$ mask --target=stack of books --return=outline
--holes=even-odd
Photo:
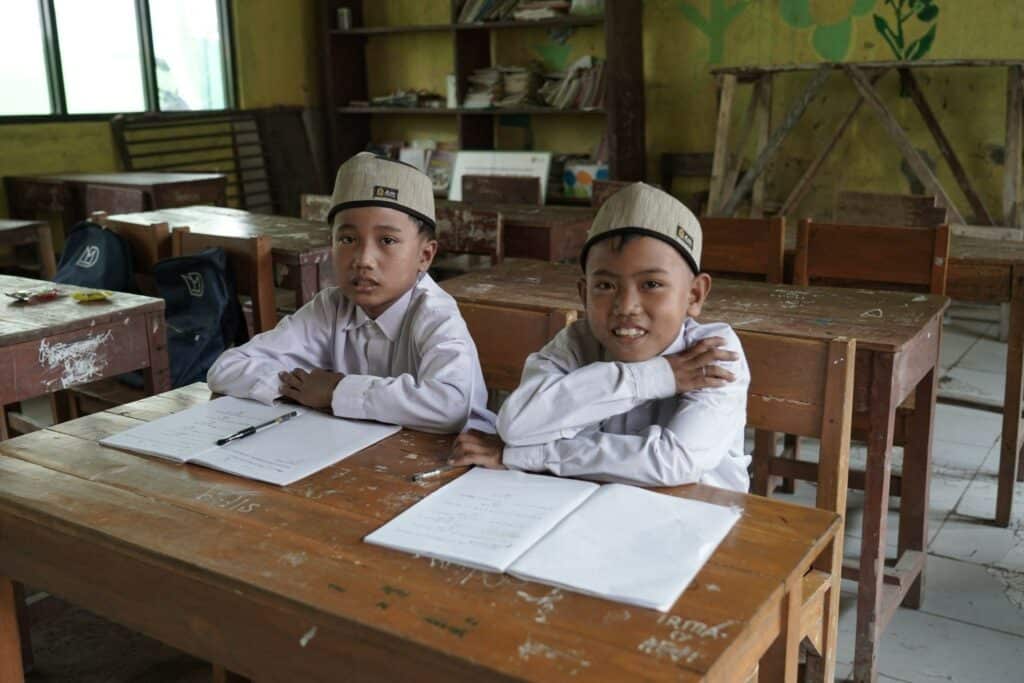
[[[519,4],[519,0],[465,0],[458,15],[458,23],[471,23],[487,21],[498,21],[510,19],[515,8]]]
[[[563,17],[569,14],[591,15],[603,13],[603,2],[599,0],[589,0],[583,3],[571,2],[567,0],[464,0],[457,18],[458,23],[473,23],[493,21],[505,21],[513,19],[519,21],[531,21]]]
[[[520,0],[511,14],[515,20],[524,21],[532,21],[562,17],[569,13],[571,3],[565,0],[547,0],[525,1]]]
[[[573,63],[566,72],[546,74],[544,84],[540,87],[538,94],[542,101],[552,107],[559,109],[596,109],[603,106],[605,94],[605,62],[590,56],[585,56]]]
[[[495,103],[504,97],[504,82],[501,69],[497,67],[488,67],[475,70],[468,78],[468,90],[463,103],[464,107],[474,109],[484,109],[493,107]]]
[[[537,93],[541,82],[541,76],[537,65],[531,65],[524,67],[517,66],[505,67],[500,67],[502,77],[503,97],[495,102],[496,107],[514,107],[534,105],[538,103]]]

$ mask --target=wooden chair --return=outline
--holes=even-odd
[[[155,288],[152,277],[153,268],[157,262],[171,256],[171,231],[167,222],[155,223],[137,222],[120,219],[112,219],[104,211],[97,211],[90,214],[90,220],[119,235],[129,246],[131,250],[136,283],[141,293],[155,296]]]
[[[771,283],[782,283],[784,279],[785,239],[785,220],[780,217],[768,219],[757,218],[704,217],[700,219],[702,227],[703,241],[701,265],[704,270],[720,276],[762,280]]]
[[[462,180],[462,201],[470,203],[489,204],[523,204],[542,205],[544,201],[541,190],[541,179],[534,176],[490,175],[463,175]]]
[[[661,186],[667,192],[672,193],[673,182],[675,178],[700,178],[706,181],[710,178],[713,160],[713,153],[663,153],[660,158],[660,172]],[[681,196],[685,204],[698,215],[704,212],[708,198],[708,189],[698,192]]]
[[[108,214],[134,213],[150,210],[151,208],[145,188],[95,184],[89,183],[85,191],[85,206],[86,214],[90,215],[96,212],[104,212]]]
[[[436,213],[437,222],[436,233],[438,244],[438,256],[435,260],[431,270],[440,279],[467,272],[474,267],[473,256],[487,256],[491,266],[502,262],[504,255],[504,232],[501,214],[496,211],[479,209],[464,204],[439,207]]]
[[[56,261],[51,229],[48,222],[37,220],[22,220],[0,219],[0,245],[12,248],[12,262],[3,264],[5,269],[9,267],[17,274],[24,273],[31,277],[50,280],[56,275]],[[37,264],[25,264],[19,249],[33,247],[37,254]]]
[[[178,227],[172,231],[172,256],[182,256],[196,253],[211,248],[220,248],[224,250],[235,279],[237,294],[250,297],[252,316],[251,331],[256,334],[273,329],[277,322],[270,236],[251,236],[247,237],[193,233],[186,227]]]
[[[816,223],[806,218],[799,225],[794,266],[794,284],[806,286],[812,284],[846,285],[918,291],[944,295],[948,266],[950,234],[948,225],[916,227]]]
[[[747,407],[747,424],[756,430],[751,493],[768,496],[772,474],[783,474],[817,482],[816,507],[832,511],[845,518],[854,384],[855,340],[839,338],[826,342],[793,339],[764,334],[739,332],[751,375]],[[834,679],[840,585],[842,576],[842,533],[841,529],[831,548],[803,579],[800,636],[808,646],[808,680],[830,681]],[[775,454],[776,432],[821,439],[819,463],[780,459]]]
[[[331,195],[307,194],[302,194],[300,197],[300,216],[302,219],[322,222],[326,221],[328,213],[331,207]]]
[[[601,207],[610,196],[632,183],[627,181],[600,180],[594,179],[592,183],[591,206],[596,209]]]
[[[832,219],[837,223],[865,225],[912,226],[933,226],[947,223],[947,209],[937,206],[935,197],[931,195],[911,195],[865,192],[845,191],[839,193]]]

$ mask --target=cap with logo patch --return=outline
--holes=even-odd
[[[428,176],[411,165],[378,156],[369,152],[361,152],[352,157],[339,167],[331,200],[331,207],[327,217],[328,224],[332,223],[335,215],[341,210],[366,206],[378,206],[396,209],[428,223],[433,228],[436,224],[434,199],[432,183]]]
[[[581,265],[585,268],[588,251],[595,243],[622,233],[640,234],[662,240],[677,249],[695,274],[699,273],[702,245],[702,231],[698,219],[684,204],[670,194],[646,184],[638,182],[627,186],[611,195],[600,208],[587,234],[587,238],[580,255]]]

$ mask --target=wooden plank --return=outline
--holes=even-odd
[[[751,131],[753,129],[759,101],[761,97],[762,81],[758,80],[755,84],[746,108],[740,122],[739,136],[733,152],[727,155],[727,170],[721,191],[719,196],[729,196],[734,188],[743,162],[744,154]]]
[[[14,682],[23,681],[22,656],[19,632],[18,611],[15,604],[15,592],[13,582],[8,578],[0,575],[0,680]]]
[[[757,101],[758,110],[756,149],[759,156],[767,146],[771,129],[773,80],[771,75],[765,75],[758,82],[758,86],[755,90],[755,97]],[[764,206],[766,179],[765,174],[761,174],[755,181],[752,189],[751,210],[749,215],[753,218],[759,218],[764,216]],[[730,192],[734,189],[730,186]]]
[[[736,86],[736,76],[726,75],[719,79],[718,115],[717,119],[708,202],[708,213],[715,213],[714,209],[718,206],[722,194],[729,154],[728,141],[731,123],[731,114]]]
[[[1019,64],[1007,68],[1006,99],[1006,135],[1005,158],[1002,204],[1004,225],[1022,228],[1021,217],[1022,151],[1024,132],[1021,127],[1024,123],[1024,87],[1022,87],[1022,75],[1024,71]]]
[[[1004,527],[1009,526],[1011,520],[1013,497],[1019,458],[1019,445],[1021,436],[1021,414],[1024,391],[1024,264],[1013,267],[1012,284],[1012,298],[1010,306],[1010,324],[1007,353],[1007,370],[1004,394],[1004,403],[995,516],[995,524]]]
[[[906,132],[896,120],[865,76],[857,67],[849,64],[843,66],[845,72],[877,115],[880,121],[893,140],[917,177],[925,186],[929,192],[938,196],[940,206],[946,207],[950,213],[951,221],[962,224],[966,222],[942,186],[938,179],[918,152]]]
[[[931,59],[914,61],[896,60],[880,60],[856,62],[855,66],[863,70],[901,68],[942,68],[1024,66],[1024,60],[1016,59]],[[714,76],[731,74],[748,79],[755,78],[767,73],[776,73],[806,71],[813,71],[823,67],[837,70],[845,68],[849,63],[827,63],[816,62],[810,63],[762,65],[744,65],[715,67],[709,71]]]
[[[755,180],[763,173],[772,157],[776,154],[784,140],[796,125],[808,106],[813,100],[829,76],[829,69],[823,66],[811,78],[804,90],[794,103],[779,127],[773,131],[767,143],[730,196],[716,213],[727,216],[734,214],[740,202],[751,189]]]
[[[906,87],[912,99],[915,104],[954,176],[976,215],[977,219],[989,225],[993,225],[994,221],[972,184],[965,170],[943,130],[911,70],[905,68],[900,70],[901,81]]]

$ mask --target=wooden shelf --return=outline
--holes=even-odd
[[[430,115],[546,115],[577,115],[604,116],[607,112],[603,109],[558,109],[542,107],[527,107],[482,109],[470,108],[390,107],[379,106],[357,107],[338,107],[338,113],[349,115],[353,114]]]
[[[602,16],[583,16],[579,17],[565,17],[528,21],[506,21],[467,23],[434,24],[358,27],[350,29],[334,29],[330,31],[330,35],[341,36],[356,36],[435,32],[463,31],[524,28],[581,27],[601,25],[604,21]]]

